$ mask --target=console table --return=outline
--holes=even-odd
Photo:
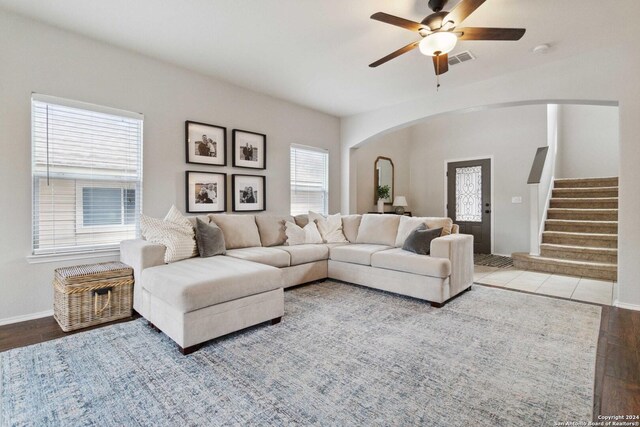
[[[411,217],[412,215],[411,211],[405,211],[402,215]],[[383,214],[393,214],[400,215],[393,211],[388,211],[390,212],[383,212]],[[380,214],[380,212],[368,212],[368,214]]]

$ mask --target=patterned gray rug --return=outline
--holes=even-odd
[[[553,425],[554,421],[586,421],[591,420],[595,357],[601,307],[478,286],[439,310],[419,301],[350,285],[327,282],[286,291],[286,313],[280,325],[256,327],[212,342],[191,356],[182,357],[169,339],[149,329],[143,319],[115,325],[0,354],[0,425],[130,426],[243,425],[370,425],[489,426]]]

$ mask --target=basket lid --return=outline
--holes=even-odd
[[[132,268],[122,262],[114,261],[109,262],[89,264],[66,267],[59,268],[55,270],[56,276],[62,280],[67,281],[88,276],[94,276],[98,275],[102,278],[107,278],[129,276],[132,274]]]

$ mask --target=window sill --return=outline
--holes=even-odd
[[[68,261],[100,258],[119,257],[120,251],[119,249],[111,249],[109,250],[73,253],[59,254],[52,254],[30,255],[26,257],[28,264],[36,264]]]

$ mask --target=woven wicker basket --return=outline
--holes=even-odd
[[[133,270],[128,266],[120,262],[105,262],[107,263],[90,264],[56,269],[53,283],[54,291],[54,317],[65,332],[132,316]]]

